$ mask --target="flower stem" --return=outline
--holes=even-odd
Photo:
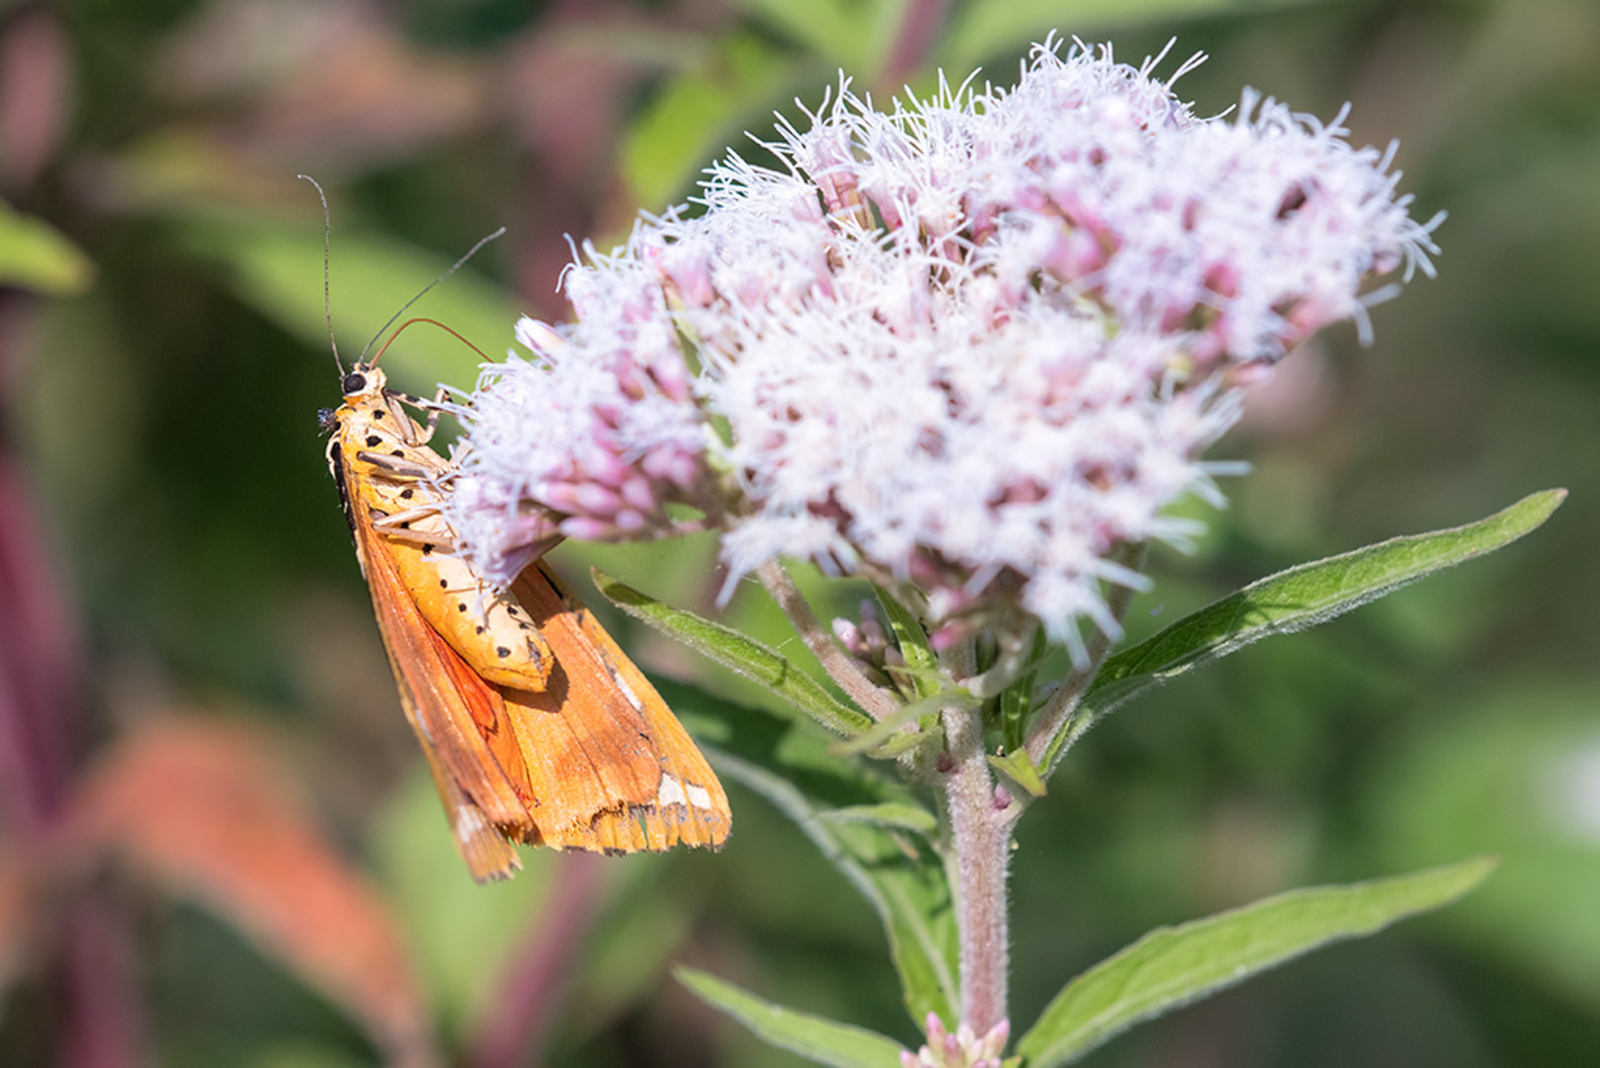
[[[835,643],[831,635],[821,624],[781,563],[774,559],[761,564],[756,573],[768,591],[777,602],[811,652],[829,675],[854,702],[875,719],[881,720],[897,712],[901,704],[894,696],[868,679],[845,652]]]
[[[949,708],[943,714],[948,748],[940,767],[944,774],[953,850],[950,866],[957,918],[960,961],[961,1020],[982,1035],[1007,1018],[1008,920],[1007,881],[1011,831],[1020,808],[996,784],[988,764],[983,743],[981,712],[964,708]]]
[[[877,85],[889,96],[903,89],[907,79],[924,63],[942,25],[949,6],[948,0],[913,0],[904,7],[905,13],[898,28],[895,38],[877,78]]]

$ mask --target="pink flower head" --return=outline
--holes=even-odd
[[[542,513],[565,534],[607,538],[653,537],[683,529],[680,504],[720,529],[731,582],[781,553],[911,590],[948,641],[972,627],[1041,621],[1056,638],[1076,644],[1080,618],[1114,633],[1102,584],[1141,585],[1142,577],[1115,563],[1118,547],[1155,539],[1184,546],[1196,528],[1165,513],[1186,492],[1221,502],[1202,452],[1238,418],[1238,383],[1261,378],[1288,349],[1331,321],[1364,318],[1374,277],[1401,267],[1431,273],[1432,227],[1411,220],[1387,154],[1349,147],[1338,120],[1326,126],[1248,92],[1233,119],[1198,119],[1171,89],[1193,59],[1164,81],[1099,49],[1038,45],[1014,89],[949,87],[877,112],[842,85],[805,128],[779,127],[776,171],[731,156],[711,169],[695,218],[675,212],[642,220],[624,248],[573,266],[566,280],[577,318],[571,326],[520,331],[541,361],[496,365],[463,413],[472,429],[452,522],[480,560],[523,559]]]
[[[596,273],[571,288],[583,290],[585,302],[619,309],[619,314],[588,320],[604,327],[558,329],[525,318],[517,325],[516,338],[539,359],[532,363],[512,353],[504,364],[488,365],[470,406],[458,409],[476,430],[459,454],[459,471],[452,496],[452,522],[487,578],[507,585],[528,562],[566,536],[590,540],[630,540],[691,528],[671,515],[671,505],[706,506],[705,430],[689,395],[689,377],[670,323],[642,297],[662,302],[659,287],[618,293],[614,306],[594,282],[617,281],[614,276]],[[579,333],[586,345],[581,352],[568,335]]]

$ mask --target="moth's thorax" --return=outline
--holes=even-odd
[[[447,476],[450,464],[426,444],[432,433],[416,421],[406,409],[404,404],[417,402],[385,389],[382,374],[370,372],[351,372],[344,380],[347,390],[343,404],[334,414],[332,448],[341,449],[345,468],[352,475],[379,483],[434,481]],[[355,378],[364,381],[364,387],[353,391],[348,388]]]

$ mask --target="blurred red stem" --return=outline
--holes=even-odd
[[[23,833],[36,831],[64,794],[68,761],[68,732],[75,708],[75,658],[60,594],[51,580],[53,569],[43,547],[29,493],[8,457],[0,456],[0,635],[0,753],[6,821]]]
[[[877,77],[878,87],[887,94],[897,93],[908,78],[924,65],[933,44],[937,39],[949,5],[949,0],[909,0],[896,38]]]
[[[64,932],[64,980],[68,1012],[61,1048],[60,1068],[135,1068],[145,1064],[141,1014],[133,988],[132,961],[125,925],[105,897],[85,895],[73,908]]]
[[[69,602],[62,593],[29,487],[10,457],[8,427],[0,426],[0,654],[0,825],[20,841],[37,843],[50,833],[50,823],[68,799],[84,667]],[[61,1068],[133,1068],[145,1062],[140,1008],[135,988],[127,930],[112,901],[90,887],[62,910],[57,974],[67,1015],[57,1043]],[[17,345],[20,306],[13,293],[0,296],[0,419],[8,409],[6,394],[28,352]]]
[[[599,887],[603,874],[603,858],[590,853],[568,853],[557,856],[549,894],[537,924],[510,958],[495,999],[483,1018],[468,1062],[475,1068],[515,1068],[542,1063],[542,1050],[573,959],[599,911]]]

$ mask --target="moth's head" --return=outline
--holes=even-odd
[[[342,392],[347,402],[361,397],[383,392],[387,380],[382,372],[369,364],[356,363],[344,376],[341,385]]]

